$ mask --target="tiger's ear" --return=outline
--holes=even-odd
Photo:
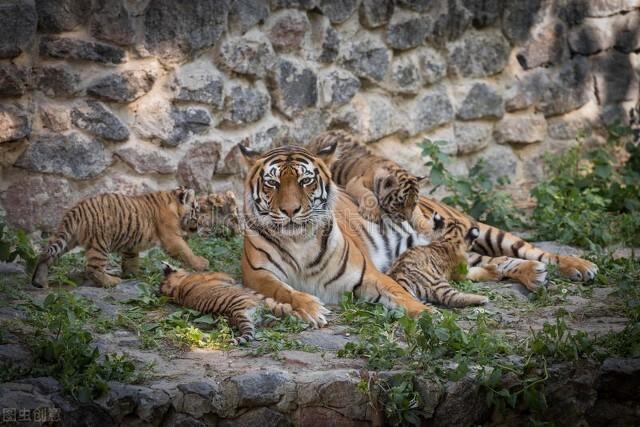
[[[183,187],[178,187],[180,188],[176,189],[176,193],[179,203],[183,205],[188,205],[192,203],[196,197],[195,192],[195,190],[189,188]]]
[[[428,179],[428,176],[426,175],[424,176],[416,176],[416,180],[418,185],[422,185],[426,183]]]
[[[335,141],[318,149],[314,154],[319,158],[329,167],[330,167],[332,163],[336,160],[336,149],[339,142]]]
[[[177,272],[177,269],[176,269],[168,263],[163,261],[162,262],[164,275],[166,277],[173,273]]]
[[[261,153],[255,150],[250,148],[247,146],[241,143],[237,145],[239,149],[248,168],[250,168],[254,165],[257,160],[261,155]]]

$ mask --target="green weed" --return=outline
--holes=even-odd
[[[14,230],[9,228],[4,219],[4,216],[0,215],[0,261],[5,262],[13,262],[20,260],[24,262],[28,272],[32,271],[36,264],[38,255],[31,244],[25,230]]]
[[[509,185],[509,178],[501,175],[494,184],[489,175],[486,164],[482,159],[472,167],[466,177],[452,175],[447,169],[447,165],[451,163],[449,156],[440,150],[447,143],[443,141],[432,141],[427,139],[418,145],[422,150],[422,155],[430,158],[425,164],[430,170],[430,183],[434,186],[432,193],[442,186],[448,191],[449,195],[443,198],[442,202],[450,206],[460,209],[474,218],[488,224],[509,230],[523,226],[523,222],[508,193],[495,187]]]

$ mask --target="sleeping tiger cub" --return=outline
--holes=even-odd
[[[424,302],[433,302],[449,307],[459,308],[471,305],[480,305],[489,301],[486,297],[479,295],[459,292],[449,284],[449,280],[459,280],[467,277],[473,280],[500,280],[501,276],[494,264],[486,268],[480,267],[472,267],[466,275],[460,271],[460,265],[466,265],[466,253],[479,235],[479,231],[477,227],[466,228],[461,222],[455,220],[446,223],[442,232],[433,242],[425,246],[416,246],[407,250],[397,259],[387,273],[391,277],[415,297]]]
[[[105,272],[108,254],[114,252],[122,254],[122,274],[136,274],[138,267],[138,253],[152,247],[159,243],[166,253],[198,270],[205,270],[209,264],[208,260],[193,253],[184,239],[185,234],[196,231],[199,209],[194,191],[182,187],[172,191],[153,192],[137,196],[128,196],[112,193],[99,195],[80,202],[65,214],[57,231],[48,244],[42,251],[32,279],[32,285],[39,287],[48,287],[48,268],[60,256],[77,246],[84,246],[86,250],[86,272],[87,278],[104,287],[114,286],[119,283],[120,279]]]
[[[216,272],[190,273],[180,269],[176,269],[167,263],[163,263],[165,277],[160,286],[160,292],[173,299],[176,303],[201,312],[207,314],[223,315],[229,319],[232,325],[236,326],[240,332],[240,336],[233,340],[233,344],[242,344],[255,339],[254,317],[261,302],[276,316],[281,317],[291,313],[291,305],[278,303],[273,300],[240,285],[233,278],[226,274]]]
[[[380,222],[383,213],[399,224],[406,220],[419,233],[430,235],[436,225],[425,217],[417,206],[419,194],[419,185],[426,177],[416,177],[394,162],[371,153],[368,148],[352,134],[341,130],[333,130],[318,135],[313,139],[308,148],[312,152],[318,152],[333,144],[337,144],[336,159],[331,166],[332,179],[345,190],[357,202],[359,212],[364,219],[374,222]]]

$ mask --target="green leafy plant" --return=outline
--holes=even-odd
[[[30,375],[43,375],[52,376],[60,381],[64,391],[80,401],[85,402],[99,397],[108,390],[107,382],[112,380],[125,382],[134,379],[135,366],[129,357],[123,354],[102,354],[95,345],[91,334],[84,326],[86,322],[97,314],[98,310],[85,300],[65,291],[51,293],[41,302],[32,301],[26,304],[28,315],[27,323],[34,329],[31,345],[34,355],[34,365],[29,372]]]
[[[537,201],[532,217],[538,239],[551,239],[592,249],[618,243],[637,246],[640,242],[640,148],[630,143],[625,144],[623,137],[628,134],[628,128],[614,126],[609,129],[608,143],[591,148],[588,148],[581,144],[560,155],[547,155],[545,159],[548,178],[532,189],[532,195]]]
[[[25,231],[20,229],[16,230],[11,230],[5,222],[4,217],[0,215],[0,261],[7,262],[13,262],[19,259],[26,263],[27,271],[32,271],[37,261],[38,255],[31,244]]]
[[[422,154],[430,159],[424,164],[430,168],[430,182],[434,186],[432,193],[443,186],[449,194],[442,199],[443,203],[460,209],[474,218],[491,225],[507,229],[517,228],[523,225],[522,220],[508,193],[497,188],[509,184],[508,176],[500,176],[495,182],[491,179],[485,162],[481,160],[472,167],[466,177],[453,175],[446,168],[451,162],[450,156],[442,152],[442,147],[446,145],[446,141],[432,141],[428,139],[418,144],[422,150]]]

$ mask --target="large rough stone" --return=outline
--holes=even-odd
[[[511,82],[507,87],[504,93],[505,107],[508,112],[511,112],[528,108],[539,103],[542,99],[547,88],[551,84],[548,73],[544,70],[536,70],[526,74],[519,80]]]
[[[118,383],[111,381],[109,384],[109,392],[104,396],[99,398],[95,402],[99,407],[105,410],[116,420],[122,422],[127,416],[132,417],[137,417],[142,424],[148,424],[154,420],[161,419],[167,412],[171,405],[170,397],[165,391],[145,387]]]
[[[319,0],[318,7],[324,16],[325,16],[333,23],[341,23],[347,20],[356,11],[358,4],[358,0]]]
[[[638,75],[633,66],[631,56],[613,51],[611,52],[605,52],[592,58],[592,70],[595,77],[596,93],[600,104],[609,104],[626,101],[636,101],[640,92],[640,87]]]
[[[126,141],[129,137],[129,131],[123,122],[113,113],[100,103],[95,101],[88,101],[85,106],[73,108],[71,112],[71,121],[75,126],[88,132],[96,136],[112,141]]]
[[[376,28],[388,23],[394,8],[394,0],[363,0],[360,9],[359,15],[361,24],[369,28]]]
[[[589,20],[582,25],[571,30],[568,36],[569,44],[571,51],[583,55],[590,55],[601,51],[613,46],[615,42],[612,29],[609,22],[604,25],[598,20]]]
[[[499,32],[484,32],[468,31],[460,40],[447,44],[448,52],[449,70],[454,76],[469,77],[487,77],[498,73],[505,68],[510,50],[508,42],[504,38]]]
[[[57,103],[47,103],[43,102],[38,104],[38,113],[42,124],[44,128],[52,132],[62,132],[67,130],[71,127],[70,119],[70,115],[67,109],[61,106]]]
[[[551,116],[566,113],[579,108],[588,102],[589,98],[589,84],[591,80],[591,73],[589,64],[586,58],[580,57],[575,57],[572,61],[568,62],[558,69],[550,73],[546,87],[542,94],[542,98],[539,104],[535,110],[541,112],[546,116]]]
[[[179,385],[178,388],[183,394],[182,403],[182,407],[177,409],[183,412],[193,416],[196,418],[200,418],[205,414],[212,412],[215,408],[212,402],[215,396],[221,393],[220,386],[216,383],[208,381],[198,381]]]
[[[420,67],[420,71],[423,79],[426,84],[433,84],[443,79],[447,73],[447,64],[445,58],[437,51],[431,48],[425,47],[418,50],[417,53]]]
[[[187,64],[177,70],[172,83],[172,89],[175,94],[174,99],[181,101],[190,101],[203,103],[211,105],[218,109],[222,108],[224,99],[223,88],[223,78],[211,61],[204,57]]]
[[[337,106],[345,104],[350,101],[360,88],[360,80],[351,73],[343,69],[337,68],[331,68],[321,72],[319,76],[320,98],[320,106]]]
[[[239,126],[254,122],[260,120],[270,109],[271,100],[268,91],[259,85],[252,85],[237,81],[227,83],[226,95],[223,118],[227,124]]]
[[[609,358],[605,360],[600,369],[597,387],[599,393],[610,398],[618,399],[622,401],[631,401],[636,400],[637,395],[637,391],[640,387],[640,360],[629,358]]]
[[[266,76],[276,60],[276,56],[272,47],[268,40],[265,39],[262,33],[257,31],[248,33],[243,37],[230,38],[226,40],[221,49],[221,58],[224,66],[233,71],[240,74],[245,74],[261,78]]]
[[[425,16],[400,9],[396,9],[393,14],[387,28],[386,40],[390,47],[397,49],[410,49],[421,45],[424,41],[427,35],[431,31],[430,25]]]
[[[462,0],[462,4],[472,13],[472,23],[475,28],[483,28],[495,24],[502,14],[503,2],[505,0]]]
[[[487,147],[492,139],[493,124],[480,121],[478,122],[456,122],[453,127],[455,139],[456,151],[456,155],[463,155],[479,151]]]
[[[80,78],[79,74],[73,71],[66,65],[57,65],[52,66],[46,66],[34,69],[34,77],[36,81],[36,87],[45,94],[51,97],[71,97],[77,94],[81,90],[80,85]]]
[[[342,61],[344,66],[359,76],[366,78],[375,82],[380,82],[385,76],[391,60],[391,53],[381,41],[371,37],[359,38],[350,42],[345,48],[345,52]]]
[[[18,140],[29,136],[31,132],[31,124],[29,118],[29,113],[16,104],[2,104],[0,107],[0,143]]]
[[[479,158],[483,159],[486,165],[486,169],[489,176],[494,181],[503,176],[511,177],[515,176],[518,162],[518,158],[509,145],[491,145],[479,154]]]
[[[357,94],[348,105],[341,107],[333,118],[332,123],[335,127],[347,128],[360,136],[364,142],[369,142],[374,141],[397,132],[403,128],[404,121],[399,115],[395,107],[388,98],[378,94],[373,93],[369,94]]]
[[[297,10],[284,10],[277,12],[270,16],[265,25],[265,31],[274,48],[280,52],[294,52],[300,49],[307,33],[310,32],[311,25],[305,13]]]
[[[206,423],[186,414],[178,413],[171,413],[163,422],[163,427],[207,427]]]
[[[126,103],[131,102],[139,98],[148,92],[152,87],[155,81],[155,76],[150,72],[143,70],[132,70],[119,73],[114,73],[101,78],[91,83],[87,90],[88,94],[102,100],[110,102],[119,102]]]
[[[165,145],[173,147],[177,146],[186,141],[191,135],[195,134],[204,133],[209,127],[211,123],[211,116],[207,110],[199,108],[190,107],[183,109],[173,109],[170,114],[173,124],[166,138],[161,138],[161,142]]]
[[[264,406],[278,403],[284,394],[287,383],[291,382],[291,378],[288,373],[277,371],[254,371],[232,377],[229,381],[236,387],[239,407],[249,407]]]
[[[222,45],[220,57],[223,64],[231,70],[237,73],[250,75],[262,78],[266,76],[268,71],[275,61],[275,54],[271,45],[264,37],[262,33],[257,31],[248,33],[241,37],[231,37],[225,40]]]
[[[358,385],[361,379],[357,372],[351,371],[337,370],[333,371],[320,371],[308,373],[300,379],[298,390],[298,406],[303,407],[319,407],[328,408],[353,420],[371,421],[372,415],[368,396],[359,389]]]
[[[564,23],[558,20],[553,20],[543,25],[538,26],[532,33],[529,39],[522,50],[517,53],[517,60],[524,69],[529,69],[537,67],[555,65],[561,63],[566,56],[566,29]]]
[[[36,9],[33,0],[5,0],[0,5],[0,58],[13,58],[18,56],[24,49],[30,45],[36,33],[37,19]]]
[[[127,0],[103,0],[97,3],[97,7],[92,16],[90,28],[91,33],[94,37],[120,45],[125,46],[133,44],[136,40],[136,20],[138,19],[128,8]]]
[[[545,0],[531,0],[529,1],[505,1],[502,20],[502,29],[507,38],[514,43],[521,43],[526,41],[529,37],[531,29],[544,18],[544,12]]]
[[[446,123],[451,122],[454,117],[454,111],[446,90],[442,85],[429,90],[426,90],[420,94],[409,104],[407,113],[409,117],[409,132],[412,136],[424,131],[432,129]]]
[[[448,385],[444,399],[437,408],[432,420],[434,426],[442,427],[447,426],[474,425],[481,423],[485,417],[489,414],[489,407],[479,385],[473,379],[467,378],[465,379]]]
[[[313,49],[316,54],[314,58],[318,61],[324,63],[331,63],[337,58],[341,41],[339,34],[331,25],[330,21],[325,17],[321,15],[314,15],[311,20],[312,28],[312,39]]]
[[[310,109],[296,115],[291,126],[288,130],[287,135],[292,142],[292,143],[304,145],[305,144],[318,134],[327,130],[330,123],[330,115],[328,111],[317,109]]]
[[[227,25],[227,19],[229,8],[228,0],[197,0],[176,3],[172,0],[155,0],[150,2],[145,12],[144,20],[145,30],[144,38],[146,48],[152,53],[167,59],[191,54],[199,49],[212,46],[220,39]]]
[[[64,212],[78,200],[79,196],[77,192],[73,190],[66,179],[49,175],[40,175],[34,174],[15,181],[9,186],[3,195],[2,202],[7,215],[7,221],[10,226],[31,231],[38,229],[49,231],[55,230]]]
[[[7,64],[3,63],[0,66],[0,97],[16,97],[21,96],[25,93],[27,84],[27,76],[25,70],[10,63]]]
[[[442,46],[448,41],[457,39],[471,26],[473,14],[462,5],[461,0],[442,0],[435,3],[433,10],[429,11],[428,15],[430,19],[429,25],[430,29],[427,37],[427,41],[437,45]]]
[[[229,25],[232,31],[237,31],[241,33],[245,32],[259,23],[264,21],[269,15],[269,9],[266,1],[260,0],[230,0],[229,21]]]
[[[494,130],[494,137],[496,141],[501,144],[509,143],[510,144],[528,144],[542,141],[546,138],[547,124],[543,115],[539,114],[526,114],[528,115],[507,116],[497,123]]]
[[[40,39],[40,54],[54,58],[91,61],[100,63],[111,64],[119,64],[125,62],[125,51],[118,47],[102,43],[85,41],[76,39],[53,36],[47,36]]]
[[[457,112],[457,118],[464,120],[470,120],[486,118],[501,118],[504,114],[502,98],[495,88],[485,83],[476,83],[471,88],[462,102]]]
[[[561,140],[575,140],[581,134],[585,134],[589,128],[593,127],[595,125],[585,118],[581,117],[561,116],[553,117],[547,120],[547,131],[550,138]]]
[[[402,6],[417,12],[425,12],[429,10],[429,8],[433,6],[434,0],[397,0],[397,3]]]
[[[139,174],[144,175],[151,173],[166,174],[174,174],[177,169],[177,165],[173,157],[168,155],[162,150],[154,148],[146,148],[141,144],[136,144],[132,146],[123,148],[116,151],[115,155],[127,164]]]
[[[420,57],[412,53],[395,56],[391,64],[390,71],[388,78],[388,82],[385,82],[385,86],[391,91],[395,93],[417,94],[424,83],[421,72]]]
[[[282,113],[289,117],[298,112],[316,105],[318,99],[317,84],[317,76],[315,72],[297,59],[286,57],[281,57],[276,65],[271,77],[274,88],[275,105]]]
[[[270,4],[271,10],[277,10],[283,8],[296,8],[306,10],[311,10],[317,6],[318,0],[270,0]]]
[[[66,31],[71,31],[85,22],[87,17],[90,12],[92,7],[91,3],[83,0],[36,0],[36,6],[38,21],[38,29],[46,33],[58,33]]]
[[[102,144],[96,140],[83,137],[79,134],[74,133],[67,135],[41,136],[32,140],[16,162],[15,166],[33,171],[58,174],[75,179],[88,179],[96,177],[111,164],[111,157]]]
[[[622,12],[629,11],[639,6],[637,0],[590,0],[589,2],[580,5],[585,8],[584,12],[586,16],[593,17],[601,17],[610,16]]]
[[[281,413],[268,408],[260,408],[245,413],[233,419],[225,419],[220,422],[219,426],[222,427],[283,427],[291,426],[291,424],[287,417]]]

